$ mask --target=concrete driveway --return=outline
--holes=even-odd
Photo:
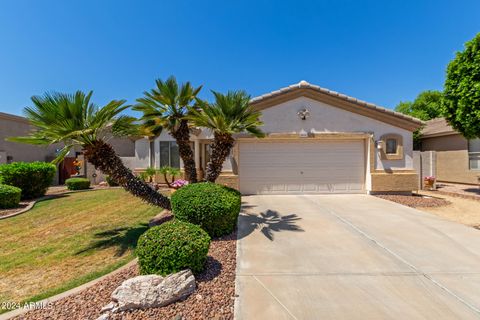
[[[480,231],[469,227],[443,220],[432,215],[367,195],[306,196],[249,196],[243,198],[244,208],[239,221],[239,241],[237,245],[237,276],[235,310],[236,319],[432,319],[480,319]]]

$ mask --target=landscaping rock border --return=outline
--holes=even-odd
[[[111,315],[109,319],[113,320],[120,319],[180,319],[184,320],[191,319],[213,319],[220,320],[233,319],[235,288],[236,252],[236,233],[224,237],[213,239],[210,248],[205,271],[195,276],[197,287],[196,291],[186,299],[164,307],[141,310],[126,311]],[[14,319],[40,319],[96,319],[101,315],[100,310],[111,301],[112,292],[124,281],[138,275],[138,269],[135,264],[112,275],[107,276],[80,292],[65,297],[52,303],[49,308],[30,311]]]

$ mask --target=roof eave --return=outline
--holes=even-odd
[[[351,97],[333,91],[309,84],[305,82],[301,82],[297,84],[251,99],[251,104],[259,110],[262,110],[281,103],[303,96],[319,101],[326,102],[334,106],[356,113],[406,129],[413,132],[423,126],[425,122],[413,117],[409,116]]]

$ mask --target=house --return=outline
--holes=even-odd
[[[6,141],[6,137],[25,136],[34,129],[30,124],[28,119],[23,117],[11,114],[0,112],[0,164],[15,162],[52,161],[56,156],[58,150],[62,147],[60,144],[48,146],[38,146],[27,144]],[[88,177],[93,182],[99,182],[105,179],[102,174],[93,167],[84,161],[83,154],[80,149],[75,149],[70,152],[62,163],[59,164],[56,177],[53,184],[63,184],[67,178],[76,173],[73,163],[75,159],[79,159],[82,163],[80,175]],[[127,164],[135,158],[135,144],[133,140],[129,138],[112,138],[108,141]]]
[[[0,112],[0,164],[22,161],[26,162],[39,161],[45,161],[52,160],[55,156],[55,147],[53,146],[48,148],[32,145],[22,144],[6,141],[6,138],[14,136],[21,136],[25,135],[32,130],[32,127],[27,119],[23,117],[6,113]]]
[[[426,124],[421,133],[421,151],[435,151],[435,169],[437,181],[444,182],[450,182],[468,184],[478,184],[480,176],[480,139],[466,140],[460,133],[456,131],[448,124],[444,118],[438,118],[426,122]]]
[[[244,194],[286,194],[410,192],[417,189],[417,175],[413,169],[413,148],[412,133],[424,123],[420,120],[332,91],[302,81],[297,84],[251,99],[251,104],[262,112],[263,130],[268,136],[262,139],[254,138],[247,135],[238,135],[232,153],[224,164],[223,172],[219,179],[219,183],[226,183],[237,188]],[[164,132],[152,141],[145,138],[136,141],[136,165],[152,166],[158,168],[165,165],[182,167],[175,141],[168,133]],[[210,146],[213,136],[208,130],[200,129],[191,136],[198,173],[202,175],[208,161]]]

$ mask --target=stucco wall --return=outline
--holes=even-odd
[[[469,170],[469,163],[468,154],[467,150],[458,150],[454,151],[436,151],[436,176],[438,181],[475,184],[479,183],[477,177],[480,177],[480,170]]]
[[[459,134],[444,136],[426,138],[422,139],[422,151],[447,151],[464,150],[468,150],[468,141],[464,137]]]
[[[404,156],[402,160],[382,160],[379,152],[375,149],[375,169],[413,169],[413,150],[412,133],[407,130],[393,126],[377,120],[340,109],[318,101],[303,97],[300,97],[263,110],[261,119],[264,123],[262,129],[267,133],[279,133],[279,132],[299,134],[302,129],[308,132],[366,132],[374,134],[374,140],[378,140],[382,135],[390,133],[398,134],[403,137],[403,142]],[[305,108],[310,111],[310,115],[306,120],[302,120],[297,116],[297,112]]]
[[[55,146],[37,146],[19,143],[5,141],[6,138],[14,136],[25,136],[33,129],[24,118],[11,115],[0,114],[0,163],[7,163],[7,157],[11,157],[12,161],[16,162],[21,161],[29,162],[36,161],[46,161],[55,155]]]

